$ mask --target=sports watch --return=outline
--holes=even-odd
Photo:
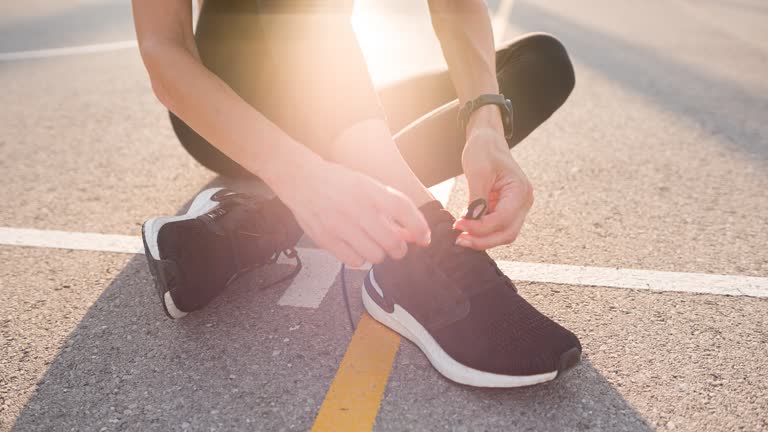
[[[513,124],[512,117],[513,111],[512,102],[502,94],[483,94],[474,99],[467,102],[460,108],[458,118],[462,130],[466,129],[471,114],[479,108],[486,105],[497,105],[501,113],[505,138],[510,139],[513,133]]]

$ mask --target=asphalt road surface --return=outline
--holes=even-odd
[[[204,310],[176,322],[166,320],[156,302],[148,270],[141,254],[92,250],[16,245],[0,230],[0,430],[306,430],[316,426],[319,411],[334,398],[331,385],[351,394],[378,378],[386,387],[364,410],[357,405],[327,414],[338,430],[350,429],[350,415],[369,418],[377,431],[574,430],[768,430],[768,290],[736,295],[676,291],[672,281],[649,290],[571,283],[519,282],[520,292],[536,306],[579,335],[585,348],[583,362],[561,380],[531,388],[506,390],[475,389],[451,383],[438,374],[411,342],[394,340],[395,361],[374,377],[360,376],[345,385],[341,361],[376,362],[375,354],[354,352],[333,261],[309,248],[311,276],[263,293],[251,289],[264,274],[251,274]],[[565,106],[513,152],[536,188],[536,203],[517,243],[491,251],[498,260],[691,274],[730,275],[736,290],[743,281],[766,287],[768,254],[768,6],[758,0],[676,0],[502,1],[489,2],[499,41],[530,31],[548,31],[563,40],[577,68],[577,87]],[[155,215],[178,213],[198,191],[211,184],[228,184],[195,163],[177,144],[162,106],[155,100],[136,48],[128,1],[33,1],[0,3],[0,228],[32,229],[56,243],[57,231],[138,236],[141,222]],[[443,64],[423,1],[359,0],[355,24],[375,82],[381,84]],[[446,186],[448,207],[458,214],[466,203],[466,182],[460,178]],[[353,313],[362,314],[359,292],[352,291]],[[350,271],[351,286],[359,285],[363,272]],[[386,330],[376,328],[372,337],[394,339]]]

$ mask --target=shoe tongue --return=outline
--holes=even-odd
[[[431,229],[439,225],[448,223],[451,228],[456,219],[444,208],[440,201],[434,200],[423,205],[419,208]]]

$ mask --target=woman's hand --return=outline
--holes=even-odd
[[[299,172],[288,178],[272,185],[278,195],[293,212],[299,224],[310,238],[319,246],[330,252],[347,265],[358,267],[366,262],[375,263],[381,262],[388,255],[394,259],[401,259],[407,253],[407,243],[414,243],[425,246],[430,243],[430,232],[424,217],[411,200],[397,190],[386,186],[365,175],[336,164],[318,159],[303,167],[297,167]]]
[[[468,139],[462,155],[462,163],[469,186],[470,202],[478,198],[485,198],[489,205],[489,212],[478,220],[459,219],[455,224],[455,228],[464,232],[457,238],[457,244],[475,249],[482,250],[514,242],[519,234],[527,214],[533,203],[533,191],[530,183],[522,170],[512,157],[503,135],[495,128],[473,130]]]

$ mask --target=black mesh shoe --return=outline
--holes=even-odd
[[[179,318],[206,305],[239,276],[256,267],[276,262],[282,253],[296,260],[297,265],[292,273],[269,285],[286,280],[298,273],[301,265],[294,247],[302,233],[290,210],[277,198],[265,201],[254,196],[219,188],[205,190],[197,195],[186,214],[178,216],[152,218],[142,225],[142,235],[147,259],[163,308],[170,318]]]
[[[487,254],[454,245],[459,232],[452,228],[455,219],[435,200],[420,208],[432,229],[432,244],[425,248],[412,247],[401,261],[388,260],[374,266],[366,276],[362,291],[364,306],[372,317],[414,342],[425,354],[434,367],[447,378],[462,384],[484,387],[516,387],[548,382],[580,361],[581,345],[576,336],[539,312],[519,295],[514,285],[499,269]]]

